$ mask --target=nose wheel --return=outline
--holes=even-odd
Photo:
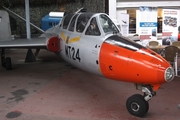
[[[149,105],[148,101],[156,95],[156,92],[153,91],[152,86],[149,85],[145,86],[139,85],[143,93],[144,93],[144,95],[136,94],[133,95],[127,99],[126,104],[127,109],[129,112],[131,114],[138,117],[142,117],[147,113],[149,109]],[[139,88],[138,85],[137,86],[136,84],[136,88]]]
[[[149,109],[149,103],[146,101],[145,100],[143,96],[139,94],[134,94],[136,95],[133,95],[127,99],[126,104],[127,109],[129,112],[131,114],[135,116],[142,117],[146,114]]]

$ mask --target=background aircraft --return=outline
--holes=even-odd
[[[144,47],[139,44],[120,35],[120,32],[118,28],[106,14],[102,13],[88,13],[79,11],[78,13],[74,14],[67,14],[56,27],[51,28],[43,33],[39,38],[23,39],[16,39],[12,40],[10,36],[9,29],[9,23],[3,20],[7,14],[4,10],[1,12],[5,16],[1,16],[0,27],[4,29],[0,31],[1,35],[4,35],[5,33],[9,33],[5,38],[1,38],[0,44],[1,54],[1,60],[2,66],[6,68],[7,70],[11,69],[11,57],[5,57],[5,49],[12,48],[22,48],[29,49],[28,56],[27,58],[31,58],[35,59],[34,55],[29,53],[31,53],[30,49],[46,49],[56,54],[61,57],[66,61],[78,68],[83,70],[109,79],[121,81],[135,83],[136,89],[140,90],[144,93],[143,95],[137,94],[133,95],[127,99],[126,106],[130,114],[140,117],[144,116],[148,112],[149,106],[148,102],[152,97],[156,95],[155,91],[159,88],[161,84],[169,82],[174,79],[174,73],[173,69],[169,63],[159,55],[149,49]],[[4,30],[8,27],[7,31]]]

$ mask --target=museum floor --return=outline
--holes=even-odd
[[[16,120],[180,120],[180,110],[177,105],[180,104],[180,77],[176,77],[172,82],[162,85],[160,89],[157,91],[157,95],[151,100],[149,102],[150,107],[147,115],[142,118],[135,117],[129,114],[126,108],[126,99],[130,96],[137,93],[143,94],[141,92],[136,90],[133,84],[124,82],[114,81],[107,79],[91,74],[87,73],[76,68],[70,65],[59,58],[54,54],[44,50],[40,51],[37,62],[33,63],[24,63],[23,61],[26,55],[26,50],[12,50],[8,50],[6,55],[12,57],[13,70],[7,71],[0,66],[0,120],[7,120],[11,119]]]

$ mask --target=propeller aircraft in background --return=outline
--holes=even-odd
[[[5,49],[13,48],[36,49],[46,49],[52,52],[61,57],[67,62],[84,71],[98,75],[109,79],[127,82],[134,83],[136,87],[136,89],[140,90],[144,93],[143,95],[135,94],[129,97],[126,102],[126,106],[129,113],[135,116],[142,117],[148,112],[149,108],[148,101],[156,95],[156,92],[162,84],[172,81],[174,77],[174,71],[170,64],[162,57],[153,51],[125,37],[121,36],[119,28],[112,21],[107,14],[103,13],[93,13],[83,12],[79,11],[79,12],[73,14],[69,14],[65,15],[58,25],[54,27],[49,29],[37,38],[25,39],[11,39],[10,37],[4,38],[0,40],[1,58],[1,62],[3,67],[10,71],[11,67],[11,58],[5,56]],[[3,21],[3,16],[1,16],[0,27],[4,26],[5,24],[9,27],[7,22]],[[0,32],[1,35],[5,36],[9,32],[4,30]],[[4,12],[5,15],[5,11],[0,11]]]

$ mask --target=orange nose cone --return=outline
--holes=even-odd
[[[171,77],[167,79],[173,80],[172,79],[173,76],[172,69],[168,71],[166,70],[171,67],[169,63],[160,56],[152,51],[145,48],[135,51],[127,49],[123,47],[117,46],[111,44],[105,43],[103,43],[101,47],[100,56],[100,68],[103,75],[108,78],[127,82],[131,82],[140,84],[159,85],[163,83],[167,82],[166,78],[169,73]]]

